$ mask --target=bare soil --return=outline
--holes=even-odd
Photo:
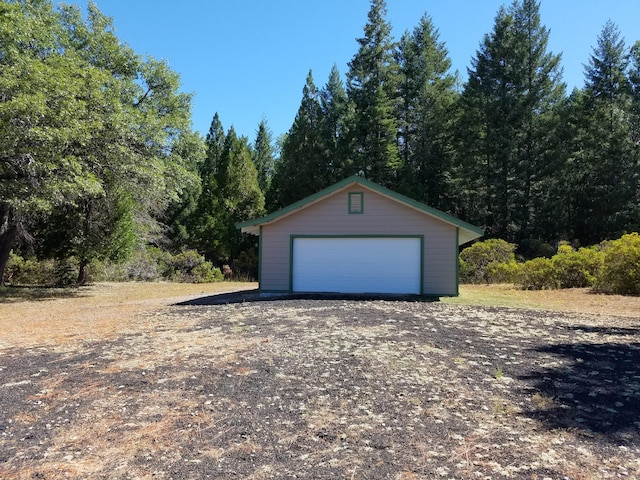
[[[145,288],[107,284],[80,292],[72,298],[48,298],[36,302],[17,299],[0,303],[0,478],[49,479],[67,478],[166,479],[244,478],[385,479],[581,479],[640,478],[640,312],[615,315],[380,298],[302,298],[261,301],[252,293],[216,293],[230,285],[194,287],[194,292],[157,284],[152,295]],[[252,284],[232,288],[255,288]]]

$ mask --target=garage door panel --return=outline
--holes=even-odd
[[[293,238],[292,291],[303,292],[381,293],[420,293],[421,271],[421,241],[419,237],[401,238],[392,238],[375,237],[371,238]]]

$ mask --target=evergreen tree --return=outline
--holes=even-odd
[[[133,215],[135,205],[127,192],[115,188],[106,187],[104,195],[83,198],[73,203],[68,203],[57,206],[34,230],[38,241],[36,250],[41,257],[63,259],[73,256],[80,263],[76,283],[83,286],[88,279],[87,267],[94,260],[108,260],[116,262],[126,260],[133,249],[135,242]]]
[[[337,67],[334,63],[326,85],[320,92],[320,101],[322,116],[321,126],[322,130],[322,139],[325,151],[325,162],[329,170],[327,181],[329,185],[349,176],[350,159],[349,102]]]
[[[518,149],[515,156],[516,168],[521,191],[516,197],[516,225],[520,227],[519,237],[525,239],[553,233],[543,231],[537,226],[548,217],[544,206],[559,200],[549,196],[555,176],[562,167],[563,158],[555,154],[558,148],[557,139],[555,133],[558,121],[557,112],[565,93],[565,84],[561,82],[561,57],[548,51],[549,30],[541,24],[539,9],[541,4],[535,0],[522,0],[521,4],[515,4],[512,8],[516,30],[518,53],[522,61],[522,85],[519,93],[522,97],[521,101],[523,110],[518,141]]]
[[[322,134],[322,110],[319,99],[319,93],[315,85],[310,70],[303,91],[303,97],[294,122],[283,142],[280,160],[278,164],[269,195],[269,209],[273,210],[284,207],[324,188],[331,183],[331,174],[330,167],[327,162]]]
[[[399,182],[402,161],[399,154],[396,137],[398,129],[395,114],[395,106],[398,81],[398,66],[394,59],[394,45],[391,35],[391,26],[385,19],[387,3],[383,0],[372,0],[367,23],[364,28],[364,36],[357,40],[359,47],[358,51],[350,62],[347,77],[347,93],[354,106],[353,137],[354,173],[360,173],[368,179],[388,187],[396,188]]]
[[[485,37],[469,71],[469,81],[465,87],[462,100],[463,116],[460,135],[461,143],[459,171],[463,172],[467,199],[463,201],[468,209],[471,202],[480,200],[483,207],[474,209],[472,221],[485,225],[491,235],[515,241],[527,238],[536,233],[533,228],[536,216],[541,214],[540,210],[546,178],[553,173],[554,158],[549,156],[554,140],[550,127],[555,120],[553,111],[563,97],[564,85],[560,81],[559,56],[547,53],[548,30],[540,24],[539,3],[534,0],[515,1],[509,9],[501,8],[496,18],[493,32]]]
[[[239,233],[234,224],[261,216],[264,212],[264,196],[258,184],[258,173],[252,158],[251,148],[246,137],[237,137],[232,126],[227,133],[218,176],[219,199],[218,220],[219,227],[216,232],[216,236],[219,240],[215,259],[218,263],[231,262],[238,259],[242,252],[253,250],[257,247],[256,238],[250,235]]]
[[[209,260],[218,260],[218,251],[222,248],[220,238],[218,234],[219,230],[226,227],[219,214],[220,206],[220,193],[218,183],[226,138],[218,113],[216,112],[213,118],[208,132],[205,139],[205,159],[199,166],[199,174],[201,182],[201,192],[198,198],[196,207],[190,218],[190,239],[188,245],[197,250]]]
[[[451,64],[445,44],[439,41],[439,32],[435,28],[430,17],[426,14],[412,33],[406,32],[399,43],[398,60],[402,79],[399,88],[400,101],[398,106],[399,132],[399,147],[407,169],[408,194],[434,207],[445,210],[451,210],[450,191],[451,160],[453,149],[452,128],[456,118],[455,107],[456,103],[455,78],[450,72]]]
[[[629,62],[626,50],[624,39],[620,38],[620,33],[616,24],[609,20],[605,24],[597,40],[597,45],[590,56],[589,63],[585,66],[586,88],[592,97],[605,102],[610,111],[610,115],[614,115],[615,108],[629,101],[630,85],[627,73]]]
[[[598,243],[604,239],[618,236],[627,229],[637,226],[637,219],[632,217],[635,210],[633,177],[635,168],[635,149],[632,142],[632,87],[627,76],[628,58],[624,43],[615,24],[609,21],[605,24],[585,70],[586,81],[584,93],[576,104],[581,121],[574,149],[575,160],[572,164],[572,176],[574,181],[571,185],[575,223],[575,236],[586,244]]]
[[[258,172],[258,182],[262,192],[266,193],[269,189],[273,175],[274,175],[275,163],[272,145],[272,135],[267,125],[266,120],[263,119],[260,123],[254,145],[253,152],[253,160]]]
[[[629,229],[635,231],[640,231],[640,189],[640,41],[637,41],[631,49],[629,57],[630,61],[629,78],[631,89],[631,144],[633,149],[632,172],[630,177],[631,191],[631,204],[630,217],[636,226]]]

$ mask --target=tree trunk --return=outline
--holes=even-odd
[[[85,259],[81,259],[80,262],[78,276],[77,281],[77,285],[80,286],[85,284],[87,280],[87,269],[88,263]]]
[[[0,204],[0,287],[5,286],[4,281],[4,275],[12,246],[18,235],[19,227],[14,221],[11,209],[7,204]]]

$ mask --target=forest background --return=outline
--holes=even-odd
[[[235,275],[256,275],[256,238],[239,234],[234,224],[279,209],[354,173],[486,229],[486,236],[517,244],[521,259],[552,255],[562,240],[576,247],[600,243],[640,229],[640,41],[627,47],[614,23],[606,22],[585,65],[585,87],[568,92],[561,78],[561,57],[548,51],[548,31],[541,21],[538,1],[517,0],[497,12],[493,28],[482,40],[463,84],[452,72],[446,46],[427,13],[397,41],[392,37],[384,0],[372,0],[367,20],[344,80],[335,66],[323,87],[317,87],[311,71],[303,88],[299,110],[287,135],[274,139],[264,118],[253,140],[238,135],[215,114],[205,139],[191,129],[191,96],[180,92],[180,77],[164,62],[138,55],[115,36],[112,21],[90,3],[86,18],[78,7],[53,4],[46,0],[15,0],[0,3],[0,259],[0,280],[14,283],[25,278],[46,283],[83,282],[98,277],[148,279],[163,277],[200,281]]]

